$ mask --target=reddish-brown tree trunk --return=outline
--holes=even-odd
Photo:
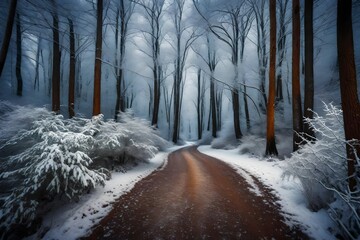
[[[311,119],[313,118],[314,98],[314,82],[313,63],[314,65],[313,56],[313,0],[305,0],[305,16],[304,21],[305,31],[305,79],[304,102],[304,117]],[[310,125],[306,122],[304,122],[304,137],[311,141],[315,139],[315,135],[313,130]]]
[[[267,142],[266,147],[266,155],[276,155],[278,154],[275,141],[275,128],[274,124],[275,120],[275,83],[276,85],[275,78],[276,54],[276,0],[270,0],[269,6],[270,22],[270,55],[269,78],[269,91],[267,105],[267,133],[266,138]]]
[[[58,16],[56,10],[56,5],[54,1],[54,0],[52,2],[54,8],[53,17],[53,30],[52,28],[53,34],[53,56],[52,77],[52,111],[56,112],[57,114],[60,110],[60,61],[61,59],[59,41],[59,23]]]
[[[8,50],[11,37],[12,33],[13,26],[16,10],[17,0],[12,0],[10,3],[9,9],[9,13],[6,25],[6,27],[3,39],[2,46],[0,54],[0,76],[1,78],[2,71],[5,64],[5,62]]]
[[[292,99],[293,121],[293,149],[294,151],[298,150],[300,144],[302,140],[300,136],[302,134],[303,130],[302,108],[301,104],[300,83],[300,5],[299,0],[293,0],[292,4],[292,14],[293,18],[292,23],[293,28],[292,39]]]
[[[341,97],[343,113],[345,136],[346,140],[351,142],[346,145],[348,162],[347,163],[348,167],[349,187],[351,191],[356,191],[356,181],[357,175],[355,166],[356,162],[356,155],[359,156],[360,152],[360,148],[359,144],[354,144],[353,140],[360,140],[360,106],[357,90],[356,67],[355,69],[354,52],[353,34],[352,25],[352,0],[338,0],[337,33],[338,55],[339,69],[340,81]]]
[[[101,68],[102,46],[102,35],[103,13],[103,0],[98,0],[97,3],[97,22],[96,43],[95,58],[94,79],[94,85],[93,106],[93,116],[95,116],[101,113]]]
[[[71,19],[69,19],[70,37],[70,57],[69,76],[69,82],[68,105],[69,117],[72,118],[75,114],[74,110],[75,94],[75,69],[76,65],[75,54],[75,40],[73,23]]]

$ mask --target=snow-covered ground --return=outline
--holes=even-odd
[[[98,223],[101,219],[109,213],[112,208],[112,203],[122,195],[131,190],[138,181],[144,178],[160,167],[165,166],[168,154],[177,148],[173,147],[166,152],[159,152],[153,159],[149,160],[149,163],[141,163],[137,166],[129,170],[125,173],[119,172],[112,173],[112,178],[108,181],[106,183],[105,187],[98,187],[89,194],[82,197],[79,202],[56,207],[45,216],[43,220],[43,225],[37,233],[26,239],[65,239],[70,240],[79,238],[87,234],[91,227]],[[44,237],[41,233],[45,233]]]
[[[289,225],[296,223],[303,225],[307,234],[315,239],[327,240],[336,239],[327,229],[334,227],[334,223],[325,211],[313,212],[306,207],[307,203],[302,187],[298,179],[293,178],[285,179],[283,177],[283,167],[286,161],[268,161],[245,155],[241,155],[237,149],[231,150],[225,150],[213,149],[209,146],[201,146],[197,149],[203,153],[222,160],[231,166],[248,181],[252,191],[256,194],[261,194],[257,186],[249,174],[256,177],[266,185],[273,189],[279,199],[279,203],[282,208],[283,214],[287,220]]]
[[[112,179],[106,182],[105,187],[98,187],[89,194],[82,197],[79,202],[56,207],[45,216],[43,220],[43,227],[35,234],[26,239],[66,239],[70,240],[79,238],[87,234],[93,226],[109,213],[112,208],[112,203],[122,195],[131,190],[137,182],[150,174],[155,170],[165,166],[168,154],[181,147],[174,147],[165,152],[160,152],[152,159],[147,163],[142,163],[124,173],[116,172],[112,174]],[[213,149],[209,146],[200,146],[198,151],[222,160],[231,166],[248,181],[252,191],[257,195],[261,195],[261,191],[253,180],[252,175],[256,177],[266,185],[274,189],[275,193],[278,197],[284,215],[290,225],[295,223],[303,225],[307,234],[315,239],[327,240],[336,239],[327,229],[334,227],[334,224],[325,211],[311,212],[306,206],[306,200],[300,182],[296,179],[292,178],[288,179],[283,179],[283,170],[282,166],[287,163],[284,161],[267,161],[239,153],[237,149],[231,150],[225,150]]]

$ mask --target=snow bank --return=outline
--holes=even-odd
[[[209,146],[201,146],[197,149],[203,153],[216,158],[220,159],[236,169],[239,174],[244,176],[244,177],[249,183],[253,191],[257,192],[257,187],[252,179],[251,175],[256,177],[262,182],[274,190],[274,194],[280,199],[279,202],[282,208],[283,214],[289,225],[300,224],[305,228],[304,230],[307,234],[315,239],[320,239],[327,240],[336,239],[327,229],[334,227],[334,223],[330,218],[325,210],[314,212],[310,211],[307,207],[307,203],[302,186],[299,180],[296,178],[283,179],[283,168],[286,163],[284,161],[280,162],[275,162],[263,161],[259,159],[245,155],[240,155],[238,149],[230,150],[225,150],[213,149]]]
[[[131,190],[137,182],[149,175],[155,170],[166,164],[168,152],[160,152],[147,163],[142,163],[124,173],[120,172],[112,173],[112,178],[108,181],[104,187],[98,187],[89,194],[82,196],[78,203],[72,203],[56,207],[43,218],[43,224],[41,228],[36,234],[26,239],[63,239],[72,240],[84,236],[90,231],[92,226],[96,224],[112,210],[112,204],[122,195]]]

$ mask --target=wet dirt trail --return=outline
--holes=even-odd
[[[301,232],[298,227],[292,229],[284,223],[285,219],[279,214],[280,208],[275,202],[276,198],[271,191],[254,178],[262,194],[259,196],[250,191],[248,183],[228,165],[216,159],[203,154],[197,151],[196,147],[187,147],[169,154],[168,163],[164,169],[155,172],[137,183],[131,191],[120,197],[114,205],[112,211],[94,227],[91,235],[83,239],[309,239],[306,235]]]

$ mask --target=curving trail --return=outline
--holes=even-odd
[[[197,151],[196,147],[187,147],[169,154],[168,163],[164,169],[155,172],[136,184],[130,192],[124,195],[114,204],[113,209],[93,230],[90,236],[83,239],[274,239],[309,239],[298,228],[292,229],[284,223],[285,219],[280,214],[279,206],[275,203],[276,199],[270,190],[265,187],[258,180],[254,179],[261,191],[261,197],[250,191],[247,182],[226,164],[216,159],[203,154]]]

